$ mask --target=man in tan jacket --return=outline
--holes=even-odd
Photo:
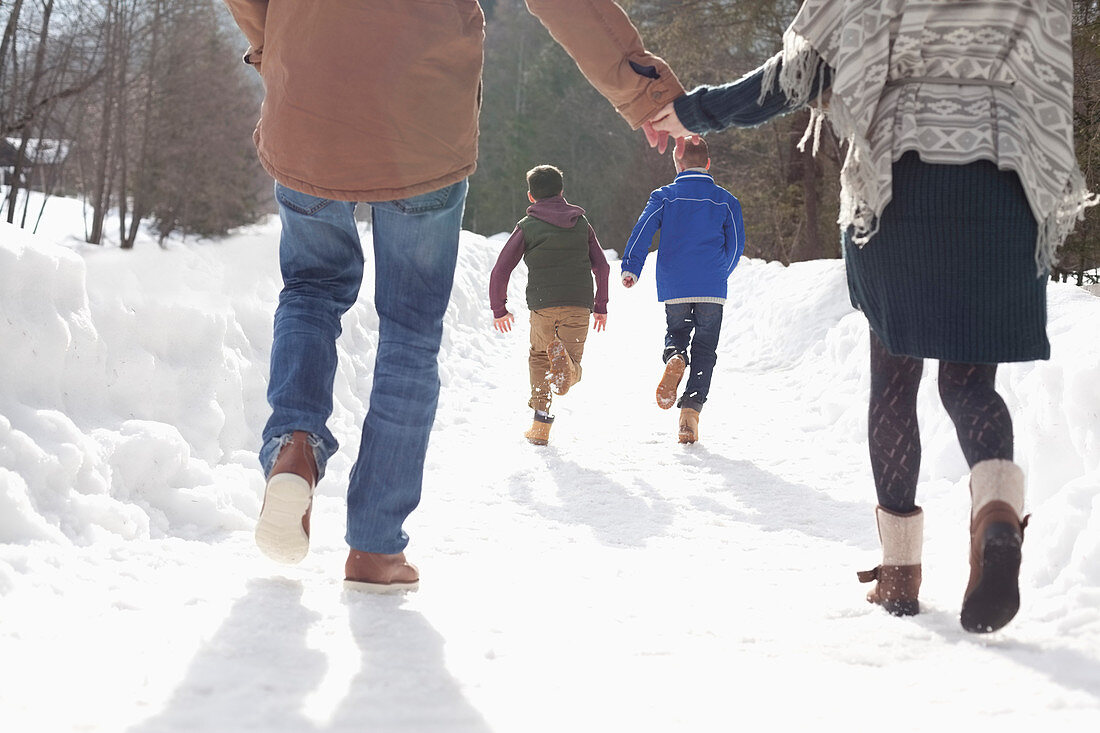
[[[353,215],[356,201],[371,204],[379,335],[373,384],[360,449],[347,489],[347,584],[366,589],[414,588],[419,572],[403,556],[409,539],[401,524],[419,503],[425,455],[439,393],[437,358],[454,271],[467,179],[476,166],[484,19],[477,0],[442,2],[332,0],[224,0],[251,45],[244,58],[264,77],[265,96],[254,137],[262,164],[275,180],[281,220],[280,261],[284,284],[275,318],[268,397],[273,412],[264,430],[260,459],[268,480],[255,538],[266,555],[283,562],[299,562],[307,552],[313,491],[338,443],[325,424],[330,416],[340,318],[356,301],[363,273],[363,253]],[[528,6],[572,57],[589,80],[636,129],[684,90],[666,63],[646,51],[631,21],[612,0],[528,0]]]

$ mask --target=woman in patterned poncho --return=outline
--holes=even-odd
[[[971,470],[971,572],[959,619],[966,630],[987,633],[1012,620],[1019,607],[1018,579],[1024,526],[1024,474],[1014,462],[1011,415],[993,386],[998,363],[1049,358],[1046,330],[1046,281],[1055,253],[1094,196],[1088,192],[1074,156],[1071,108],[1073,81],[1069,1],[806,0],[784,37],[784,50],[755,72],[722,87],[701,87],[673,102],[645,129],[652,144],[736,126],[752,126],[807,104],[814,104],[807,136],[816,142],[825,118],[848,147],[841,175],[840,223],[851,299],[870,323],[871,387],[868,433],[883,559],[875,569],[858,574],[862,582],[876,582],[867,599],[898,616],[918,613],[923,515],[915,500],[921,453],[915,401],[925,358],[939,359],[939,391]],[[827,110],[817,102],[828,91]]]

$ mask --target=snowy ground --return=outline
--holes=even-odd
[[[272,565],[255,550],[250,533],[263,495],[254,452],[266,411],[264,387],[277,280],[277,222],[266,223],[219,242],[140,244],[132,253],[77,244],[79,205],[54,200],[39,237],[0,225],[0,729],[17,733],[76,731],[660,731],[785,730],[801,725],[917,732],[984,722],[1003,730],[1097,730],[1100,708],[1100,299],[1068,285],[1050,286],[1052,360],[1002,368],[997,381],[1016,418],[1017,458],[1029,476],[1029,523],[1022,576],[1023,607],[1013,623],[994,635],[970,636],[956,622],[967,571],[967,469],[931,382],[920,396],[925,458],[919,498],[927,513],[921,616],[898,620],[867,604],[854,573],[878,562],[871,480],[864,447],[867,343],[865,320],[849,308],[839,261],[782,266],[744,260],[733,277],[713,391],[694,447],[675,444],[676,415],[653,404],[664,318],[649,276],[630,292],[613,283],[608,330],[587,342],[584,381],[558,402],[550,447],[526,444],[526,329],[494,335],[487,303],[487,275],[501,242],[465,233],[442,359],[443,394],[429,455],[423,503],[407,524],[422,589],[407,596],[372,596],[343,591],[343,492],[370,386],[376,322],[370,280],[345,325],[333,428],[343,444],[315,501],[311,555],[297,568]],[[512,279],[510,303],[522,304],[523,268]]]

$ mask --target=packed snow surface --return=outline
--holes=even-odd
[[[1049,288],[1051,360],[1001,367],[997,383],[1014,416],[1017,461],[1029,477],[1021,612],[1007,628],[989,635],[968,635],[956,620],[968,572],[968,470],[936,393],[934,362],[927,365],[919,405],[924,452],[918,500],[927,513],[921,615],[899,620],[866,603],[854,572],[879,563],[872,482],[865,447],[868,344],[866,321],[848,302],[841,261],[781,265],[744,259],[731,278],[718,362],[697,445],[676,444],[676,413],[655,406],[664,323],[650,268],[630,292],[613,280],[607,332],[589,334],[582,382],[556,402],[550,446],[529,446],[525,270],[516,269],[508,294],[519,328],[503,336],[491,330],[487,277],[503,240],[464,233],[441,357],[442,395],[429,451],[422,504],[406,524],[422,587],[409,595],[370,595],[343,590],[344,489],[369,397],[377,327],[370,267],[359,303],[345,318],[331,427],[342,444],[314,501],[312,552],[298,567],[275,566],[256,550],[251,535],[264,490],[255,455],[263,422],[272,319],[279,287],[276,219],[216,241],[140,241],[134,251],[82,245],[80,204],[54,198],[36,235],[0,224],[0,728],[14,733],[232,731],[663,731],[784,730],[800,724],[851,730],[927,731],[982,723],[997,730],[1096,731],[1100,715],[1100,299],[1068,284]]]

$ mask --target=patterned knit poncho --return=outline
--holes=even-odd
[[[784,50],[768,63],[762,90],[773,90],[777,67],[780,88],[795,104],[807,101],[818,65],[825,62],[834,70],[827,111],[815,107],[806,137],[813,136],[815,152],[822,119],[827,117],[838,136],[849,144],[841,175],[840,226],[854,228],[854,241],[862,246],[874,235],[878,218],[891,199],[891,165],[904,152],[915,149],[927,163],[960,164],[986,159],[1018,173],[1039,228],[1036,259],[1040,272],[1056,263],[1055,253],[1088,207],[1099,202],[1087,187],[1074,155],[1072,114],[1073,80],[1069,0],[806,0],[784,36]]]

